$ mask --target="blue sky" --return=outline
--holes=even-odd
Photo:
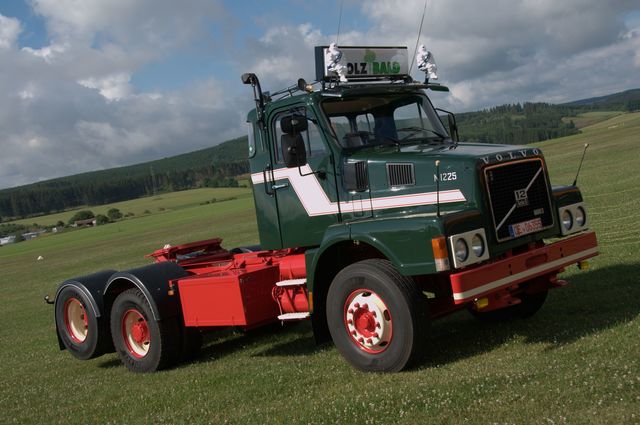
[[[245,133],[245,116],[252,103],[250,91],[239,82],[241,72],[256,72],[267,91],[293,84],[298,77],[313,80],[313,46],[335,41],[341,0],[284,0],[262,1],[192,0],[3,0],[0,4],[0,158],[0,188],[81,172],[135,163],[204,148]],[[451,87],[451,93],[433,99],[439,106],[459,112],[512,102],[535,101],[563,102],[640,87],[640,5],[637,0],[521,0],[429,0],[421,41],[436,55],[441,82]],[[344,0],[339,45],[405,45],[413,49],[425,0]]]

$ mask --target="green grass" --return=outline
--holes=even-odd
[[[13,221],[13,223],[29,225],[35,223],[42,225],[54,225],[60,220],[66,224],[76,211],[89,209],[95,214],[106,214],[110,208],[118,208],[123,214],[132,213],[136,216],[166,211],[193,207],[214,199],[218,201],[232,198],[245,197],[251,197],[249,188],[240,187],[238,188],[205,188],[166,193],[106,205],[94,206],[83,206],[65,212]]]
[[[315,347],[308,322],[289,326],[275,333],[272,329],[244,334],[229,332],[211,336],[197,361],[152,375],[134,375],[123,368],[114,353],[84,363],[57,349],[52,308],[42,303],[42,295],[53,292],[60,280],[107,267],[121,269],[145,263],[142,255],[164,245],[221,235],[227,247],[257,242],[255,220],[250,196],[215,204],[184,207],[100,227],[49,236],[0,249],[0,267],[2,271],[0,315],[4,323],[0,330],[0,400],[4,423],[119,424],[144,423],[241,423],[280,424],[284,423],[531,424],[632,424],[640,422],[640,290],[637,276],[640,269],[640,145],[640,114],[623,114],[585,129],[583,134],[542,143],[554,185],[573,182],[584,142],[591,143],[579,182],[585,196],[593,228],[598,232],[602,252],[587,273],[573,267],[562,276],[572,283],[564,288],[552,291],[544,308],[533,318],[504,325],[485,325],[463,312],[432,323],[429,354],[416,369],[397,374],[364,374],[351,369],[331,345]]]
[[[581,129],[585,127],[593,125],[598,123],[612,118],[623,113],[624,112],[618,111],[593,111],[579,114],[574,117],[566,117],[562,119],[565,122],[573,121],[577,128]]]

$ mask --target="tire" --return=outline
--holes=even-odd
[[[55,308],[55,318],[57,330],[64,347],[77,359],[86,360],[100,356],[110,349],[111,340],[108,322],[102,317],[97,317],[87,296],[75,286],[66,286],[57,296]]]
[[[517,297],[520,298],[521,302],[515,305],[506,307],[499,309],[486,312],[478,311],[473,309],[469,309],[470,313],[479,320],[489,322],[504,322],[519,319],[525,319],[532,316],[542,307],[546,300],[548,292],[547,290],[532,294],[523,293]]]
[[[154,320],[151,306],[142,292],[136,288],[131,288],[118,295],[114,301],[111,312],[111,331],[115,349],[124,365],[133,372],[142,373],[152,372],[173,366],[179,359],[182,349],[180,329],[177,318],[169,318],[158,321]]]
[[[400,274],[387,260],[377,259],[370,259],[355,263],[345,268],[336,275],[328,291],[326,312],[330,333],[337,348],[349,363],[358,369],[370,372],[398,372],[422,357],[426,346],[426,336],[429,320],[426,299],[413,280]]]

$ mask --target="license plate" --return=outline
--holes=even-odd
[[[519,223],[513,224],[509,226],[509,230],[512,237],[517,237],[539,231],[543,229],[542,221],[539,217],[534,219],[530,220]]]

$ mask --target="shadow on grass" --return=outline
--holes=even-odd
[[[231,328],[215,331],[205,335],[202,349],[192,363],[208,362],[219,359],[250,347],[258,347],[270,344],[276,339],[280,340],[285,339],[289,340],[259,353],[258,356],[285,355],[301,355],[310,353],[316,350],[309,322],[304,322],[282,325],[278,322],[255,329],[247,331]]]
[[[516,337],[524,338],[526,342],[551,344],[550,350],[573,342],[583,337],[600,332],[618,324],[631,321],[640,314],[640,286],[637,279],[637,275],[640,265],[618,265],[576,274],[568,278],[570,284],[566,287],[550,291],[546,303],[538,313],[529,319],[516,320],[508,323],[484,323],[478,321],[464,311],[433,323],[431,329],[427,354],[417,367],[429,367],[441,364],[445,364],[487,352]]]
[[[98,366],[99,367],[105,369],[109,369],[123,366],[123,364],[117,355],[116,357],[108,359],[105,358]]]

